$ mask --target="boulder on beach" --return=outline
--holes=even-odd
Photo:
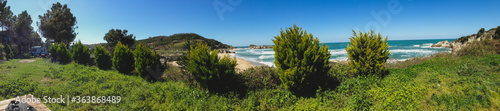
[[[432,45],[431,47],[440,47],[447,48],[451,48],[451,44],[446,40],[442,41],[441,41],[437,43]]]
[[[254,45],[253,44],[248,47],[251,49],[262,49],[273,48],[273,45],[262,45],[260,46]]]

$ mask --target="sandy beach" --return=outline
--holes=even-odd
[[[241,71],[242,71],[249,68],[258,66],[256,65],[255,65],[251,62],[240,58],[236,58],[237,64],[236,68],[240,70]],[[231,58],[231,54],[230,56],[231,53],[218,53],[219,58],[220,57],[224,57],[226,56]],[[234,50],[229,50],[232,51]]]
[[[236,58],[237,64],[236,68],[240,71],[242,71],[249,68],[258,66],[260,65],[254,65],[259,63],[253,63],[249,61],[239,58]],[[228,56],[226,57],[234,58],[229,54],[233,54],[231,53],[218,53],[218,56],[222,58],[223,57]],[[172,66],[179,67],[177,63],[176,62],[178,61],[171,61],[166,63],[168,63],[168,64]],[[230,49],[232,50],[228,50],[230,51],[239,50],[237,49]]]

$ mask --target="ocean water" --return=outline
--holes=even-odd
[[[429,56],[429,55],[440,52],[451,52],[451,48],[441,48],[431,47],[432,44],[445,40],[452,41],[456,39],[433,39],[431,40],[390,40],[388,41],[390,53],[389,58],[390,61],[403,61],[415,57]],[[243,48],[240,50],[235,50],[232,56],[256,63],[264,64],[270,66],[274,66],[274,56],[275,52],[271,49],[253,49]],[[337,43],[325,43],[329,48],[331,55],[329,60],[346,60],[348,59],[346,50],[345,49],[350,42],[339,42]]]

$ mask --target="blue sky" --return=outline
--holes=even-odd
[[[138,39],[142,39],[162,35],[171,35],[177,33],[196,33],[208,38],[215,39],[227,44],[237,46],[245,46],[250,44],[263,45],[273,44],[271,40],[278,34],[280,30],[293,25],[294,23],[316,36],[322,42],[346,42],[351,35],[353,29],[362,31],[373,29],[392,40],[425,39],[450,39],[475,33],[481,28],[489,29],[500,25],[499,0],[8,0],[8,4],[16,15],[25,10],[33,17],[33,26],[37,29],[36,24],[39,20],[38,16],[44,13],[51,7],[52,3],[60,2],[68,5],[72,13],[77,17],[78,34],[75,40],[80,40],[85,44],[106,42],[102,38],[111,29],[126,29]]]

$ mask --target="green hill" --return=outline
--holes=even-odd
[[[213,49],[222,49],[231,48],[231,46],[224,44],[219,41],[213,39],[209,39],[199,35],[195,33],[179,33],[174,35],[166,36],[159,36],[151,37],[147,39],[138,40],[134,46],[138,44],[138,43],[142,43],[156,50],[184,50],[183,46],[188,39],[190,40],[193,45],[197,42],[207,43],[208,46]]]

